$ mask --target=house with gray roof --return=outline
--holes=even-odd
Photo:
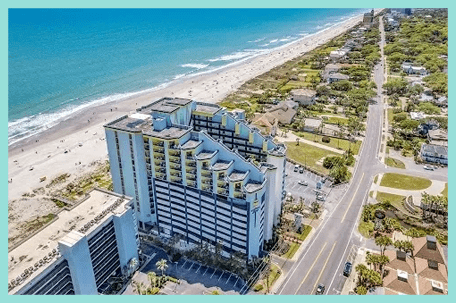
[[[427,162],[448,165],[448,147],[446,146],[442,146],[430,144],[422,144],[420,152],[420,155],[423,160]]]

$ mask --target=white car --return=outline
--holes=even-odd
[[[320,201],[325,201],[325,197],[324,196],[320,194],[321,195],[317,195],[316,199]]]
[[[424,165],[423,167],[424,169],[433,171],[434,169],[434,167],[430,165]]]
[[[300,180],[299,182],[298,180],[298,184],[305,186],[308,186],[308,182],[306,181],[304,181]]]

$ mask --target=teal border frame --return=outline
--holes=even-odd
[[[22,0],[15,1],[7,0],[1,3],[1,23],[2,27],[1,36],[3,43],[1,50],[2,84],[2,93],[3,97],[0,103],[0,117],[3,125],[0,129],[0,138],[4,143],[0,151],[3,161],[1,173],[3,181],[0,186],[5,198],[1,207],[5,220],[2,224],[2,237],[5,271],[1,276],[1,282],[3,286],[1,296],[7,302],[28,302],[32,300],[39,303],[43,302],[61,302],[62,297],[37,296],[33,297],[23,296],[7,296],[7,222],[6,216],[8,212],[7,203],[7,197],[8,189],[6,181],[8,173],[8,165],[6,160],[8,156],[8,138],[7,132],[8,110],[7,102],[8,98],[8,8],[15,8],[168,8],[340,8],[344,7],[348,8],[357,7],[363,8],[378,7],[410,7],[414,8],[429,7],[445,7],[449,9],[449,15],[453,17],[453,8],[456,7],[456,2],[444,1],[425,1],[421,0],[409,1],[394,1],[388,0],[380,2],[353,0],[344,1],[328,0],[323,2],[291,0],[285,1],[259,0],[237,0],[223,1],[195,0],[191,1],[179,0],[157,1],[134,0],[126,1],[106,1],[92,0],[66,1],[46,0],[42,1]],[[411,301],[418,303],[436,299],[440,302],[456,302],[456,294],[451,286],[448,295],[435,297],[425,296],[406,297],[402,296],[341,296],[337,297],[331,296],[261,296],[243,296],[239,297],[227,296],[174,296],[170,297],[160,296],[134,296],[135,300],[143,302],[179,302],[183,299],[187,302],[212,302],[216,298],[217,302],[230,302],[234,300],[242,302],[275,302],[283,300],[298,302],[302,300],[310,300],[320,302],[330,302],[335,301],[345,303],[355,301],[360,302],[367,300],[371,302],[384,302],[385,300],[398,302]],[[456,137],[453,133],[456,128],[456,121],[449,120],[449,133],[450,137],[449,150],[451,158],[456,157],[456,152],[453,148]],[[115,296],[87,297],[81,298],[93,302],[106,301],[113,302],[124,302],[127,297]],[[453,261],[455,254],[451,245],[449,252],[449,285],[453,286]],[[451,214],[453,213],[452,199],[456,197],[456,191],[449,187],[449,193]],[[66,302],[80,302],[81,296],[64,297]],[[449,87],[452,87],[455,72],[449,67]],[[455,18],[449,18],[450,36],[455,28]],[[456,57],[456,52],[450,39],[450,58]],[[454,225],[449,223],[451,243],[454,238]],[[449,170],[449,179],[456,179],[456,171]],[[453,106],[450,100],[449,112],[453,112]],[[449,66],[452,66],[453,59],[449,59]],[[450,161],[450,168],[452,168],[452,161]],[[449,95],[453,95],[452,89]]]

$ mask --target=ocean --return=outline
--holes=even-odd
[[[9,145],[43,131],[70,117],[83,109],[100,103],[113,102],[138,93],[172,84],[175,80],[211,71],[260,55],[327,28],[368,10],[364,9],[10,9],[8,23],[9,27],[8,58],[8,131]]]

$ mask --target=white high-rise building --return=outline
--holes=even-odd
[[[180,234],[187,242],[199,243],[205,241],[214,244],[221,242],[225,253],[239,251],[250,257],[258,255],[264,242],[271,239],[273,227],[277,222],[281,209],[284,186],[286,146],[273,142],[271,137],[263,137],[258,130],[247,125],[243,111],[228,112],[225,108],[216,105],[175,98],[163,98],[139,109],[133,114],[119,118],[105,125],[106,138],[115,192],[133,197],[135,211],[140,227],[156,226],[162,235]]]

